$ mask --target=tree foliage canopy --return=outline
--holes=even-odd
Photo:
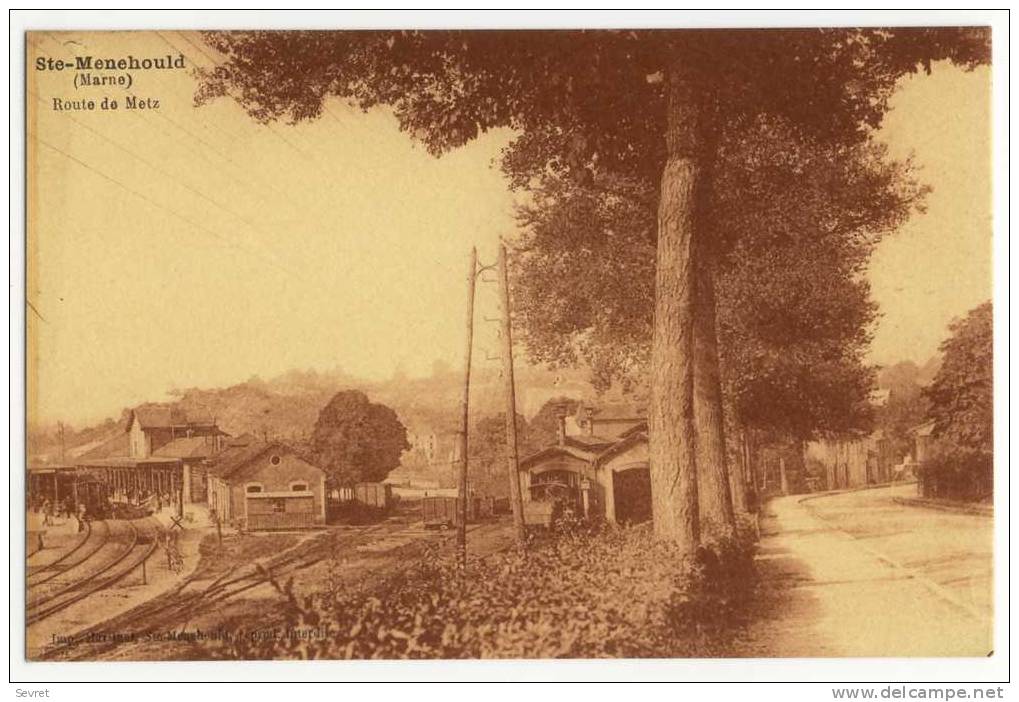
[[[966,317],[951,324],[951,335],[942,345],[943,363],[927,393],[930,403],[930,416],[935,422],[935,435],[949,440],[957,446],[986,454],[993,453],[993,318],[991,301],[970,310]]]
[[[529,452],[541,450],[558,442],[559,417],[574,415],[582,403],[578,400],[561,396],[550,399],[543,404],[529,423],[528,432]]]
[[[909,165],[889,163],[867,137],[880,123],[900,77],[946,59],[968,68],[990,61],[990,33],[987,27],[723,30],[504,31],[210,32],[204,36],[226,61],[204,74],[196,102],[232,95],[257,121],[313,119],[322,113],[325,98],[335,96],[366,109],[388,105],[404,129],[436,154],[461,146],[488,129],[508,126],[516,133],[501,163],[512,184],[530,190],[536,203],[522,212],[522,223],[531,233],[517,269],[528,344],[539,360],[562,363],[585,357],[601,378],[630,378],[648,365],[659,180],[666,154],[667,73],[679,69],[694,77],[717,144],[704,241],[728,261],[720,273],[719,318],[727,390],[748,401],[737,409],[748,418],[789,417],[787,431],[810,425],[838,428],[860,408],[859,398],[871,384],[859,361],[874,311],[859,273],[877,236],[898,224],[922,193],[905,175]]]
[[[873,246],[921,206],[926,190],[914,181],[911,163],[890,161],[880,145],[830,146],[807,139],[782,125],[761,120],[756,129],[726,130],[722,134],[714,184],[705,219],[715,245],[719,342],[725,396],[740,422],[795,436],[865,427],[872,374],[863,361],[876,311],[862,274]],[[649,357],[653,314],[657,196],[652,184],[601,172],[584,185],[572,179],[547,179],[519,215],[523,235],[515,256],[516,313],[523,337],[535,360],[556,365],[591,364],[598,385],[641,383]]]
[[[653,189],[660,188],[657,238],[652,240],[658,252],[651,368],[655,376],[649,412],[655,531],[695,549],[698,543],[698,488],[724,508],[727,504],[724,460],[693,450],[696,432],[701,448],[720,445],[722,397],[713,325],[711,278],[705,274],[713,252],[736,256],[750,228],[711,223],[710,192],[743,193],[759,173],[763,189],[787,179],[827,203],[844,190],[852,197],[856,181],[838,181],[839,168],[807,174],[795,170],[804,157],[795,151],[770,174],[763,168],[749,172],[750,181],[735,188],[713,182],[734,175],[716,165],[725,155],[726,135],[774,131],[825,155],[821,164],[856,159],[881,121],[900,76],[946,59],[968,67],[990,60],[989,32],[986,28],[872,28],[733,30],[255,32],[207,34],[207,39],[227,60],[204,74],[196,102],[231,95],[257,120],[316,118],[331,94],[367,109],[383,104],[393,110],[402,128],[438,154],[462,145],[489,129],[508,126],[516,135],[503,155],[503,168],[514,186],[537,190],[563,182],[590,187],[606,174],[654,203]],[[847,246],[835,263],[853,271],[854,233],[868,231],[851,220],[823,221],[823,210],[804,209],[809,226],[794,222],[776,228],[748,222],[777,240],[757,240],[748,250],[758,263],[790,244],[789,233],[809,234],[830,248],[811,251],[810,263],[825,264],[832,247]],[[848,355],[824,352],[839,346],[812,339],[824,379],[855,371],[852,343]],[[785,287],[787,305],[829,292],[814,270]],[[575,301],[570,314],[598,317],[614,313],[604,302],[587,308]],[[799,379],[777,387],[801,401],[814,390]],[[641,367],[640,345],[634,344],[629,363]],[[856,295],[855,310],[865,316],[867,304]],[[838,269],[848,287],[863,284]],[[801,328],[810,317],[785,318]],[[776,200],[774,211],[784,215],[785,201]],[[581,236],[578,252],[587,255],[587,243]],[[779,354],[774,360],[787,364],[789,354]],[[728,139],[740,151],[749,145]],[[794,203],[804,197],[790,189]],[[635,306],[634,317],[647,320]]]
[[[506,444],[506,414],[502,412],[476,420],[471,430],[469,444],[469,482],[479,494],[501,497],[509,496],[509,477],[507,471]],[[528,425],[525,418],[518,413],[516,419],[518,455],[523,456],[529,452]]]
[[[405,427],[392,409],[384,405],[370,402],[365,393],[355,390],[339,391],[321,411],[314,427],[311,442],[311,448],[320,466],[327,471],[333,485],[350,485],[360,481],[377,482],[382,480],[399,465],[402,452],[410,448]]]
[[[915,438],[911,431],[925,421],[929,411],[929,402],[924,394],[922,371],[913,361],[904,361],[881,369],[878,376],[878,384],[889,391],[887,402],[876,411],[876,426],[884,432],[884,437],[889,443],[893,455],[898,461],[914,451]]]
[[[661,75],[678,64],[699,74],[706,99],[723,106],[728,121],[751,121],[761,114],[773,115],[822,140],[839,143],[859,141],[880,122],[900,75],[946,58],[968,67],[989,61],[989,32],[986,28],[834,29],[561,31],[293,31],[207,32],[206,39],[227,61],[206,73],[197,97],[200,102],[227,94],[236,98],[255,119],[300,121],[320,116],[326,96],[335,95],[367,109],[384,104],[393,108],[402,129],[423,141],[436,154],[461,146],[488,129],[508,126],[521,134],[505,156],[519,186],[530,178],[596,166],[631,175],[658,175],[664,160],[665,84]]]

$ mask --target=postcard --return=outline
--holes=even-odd
[[[29,662],[209,660],[984,657],[994,653],[994,547],[991,43],[989,26],[676,29],[183,30],[31,31],[26,34],[26,280],[25,643]]]

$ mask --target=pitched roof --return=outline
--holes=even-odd
[[[105,434],[99,438],[83,444],[80,444],[66,450],[66,455],[72,458],[76,458],[101,447],[113,441],[123,442],[125,439],[123,432],[118,429],[114,432]]]
[[[291,447],[279,442],[253,441],[245,445],[237,446],[230,446],[223,451],[208,459],[207,464],[209,473],[221,479],[227,480],[240,473],[253,462],[271,450],[277,453],[292,455],[320,470],[322,469],[298,451]]]
[[[205,436],[193,436],[175,439],[155,450],[152,455],[159,457],[200,458],[212,456],[215,451],[215,445]]]
[[[648,442],[648,436],[645,429],[644,431],[637,430],[629,433],[623,438],[606,449],[597,458],[597,463],[600,463],[618,454],[635,445]]]
[[[87,449],[76,454],[74,450],[68,452],[78,460],[88,460],[103,459],[116,456],[127,456],[129,453],[129,438],[127,434],[117,432],[115,436],[97,444],[90,444],[85,447],[78,447]]]
[[[628,430],[621,438],[615,440],[589,436],[581,437],[567,436],[565,445],[554,445],[541,450],[522,459],[519,464],[522,469],[536,464],[556,455],[563,454],[591,463],[599,463],[637,444],[648,441],[647,428],[645,423]],[[586,442],[577,441],[585,438]]]
[[[223,479],[227,479],[242,468],[268,451],[274,444],[259,441],[237,446],[229,446],[223,451],[208,460],[209,473]]]
[[[616,439],[593,435],[584,434],[580,435],[566,435],[565,440],[566,444],[581,448],[582,450],[599,451],[615,443]]]
[[[141,406],[132,410],[128,422],[129,428],[133,419],[137,419],[142,428],[162,428],[183,427],[191,425],[214,426],[216,421],[210,416],[197,413],[188,413],[180,408],[165,406]]]
[[[594,451],[586,450],[568,445],[557,445],[548,447],[526,457],[519,462],[519,468],[522,469],[541,462],[545,459],[557,455],[561,454],[570,456],[586,462],[591,462],[599,455]]]
[[[648,424],[647,420],[643,420],[633,426],[620,433],[619,438],[622,439],[634,434],[641,433],[647,434],[648,430]]]

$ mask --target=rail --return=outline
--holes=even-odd
[[[92,522],[88,520],[85,524],[85,532],[83,537],[78,540],[74,547],[52,562],[35,566],[31,566],[27,568],[28,577],[34,574],[50,570],[57,566],[80,549],[89,540],[92,530]]]
[[[73,583],[32,603],[26,619],[27,625],[32,625],[77,603],[96,592],[116,584],[148,560],[158,546],[154,533],[142,553],[127,561],[127,559],[139,544],[139,530],[131,521],[127,522],[130,532],[130,544],[111,562],[107,564],[103,570]]]
[[[28,574],[28,588],[37,587],[85,563],[108,543],[110,536],[110,524],[104,520],[99,523],[104,527],[97,536],[90,522],[87,537],[80,542],[72,551],[48,566],[42,566],[37,570]],[[45,577],[30,580],[32,577],[48,570],[52,570],[55,565],[81,549],[94,534],[99,538],[99,543],[88,550],[78,559],[71,563],[64,565]]]

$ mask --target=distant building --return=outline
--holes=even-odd
[[[143,406],[130,411],[125,429],[104,441],[93,443],[76,451],[75,464],[80,469],[108,483],[115,499],[132,501],[153,500],[154,508],[177,502],[183,486],[184,503],[205,502],[207,489],[203,462],[215,455],[225,447],[226,434],[219,429],[214,418],[185,412],[168,406]]]
[[[246,444],[229,446],[206,463],[209,507],[214,510],[222,522],[250,530],[292,529],[313,527],[323,524],[326,518],[326,475],[324,471],[301,457],[291,448],[276,442],[252,441]]]
[[[628,412],[618,416],[583,409],[578,424],[585,432],[573,435],[567,433],[567,417],[560,418],[557,443],[523,459],[519,465],[524,502],[562,502],[588,517],[601,518],[613,523],[640,522],[651,518],[651,494],[646,421]]]
[[[645,423],[646,410],[642,406],[630,404],[619,404],[611,406],[595,407],[581,403],[574,417],[574,421],[579,430],[578,435],[599,436],[613,439],[624,435],[627,431]]]
[[[817,440],[806,443],[804,447],[804,459],[808,466],[813,462],[821,465],[824,489],[831,490],[858,487],[890,481],[893,476],[896,459],[891,453],[890,443],[881,431],[877,431],[867,436]]]
[[[931,456],[934,440],[935,421],[928,421],[910,430],[914,438],[914,463],[921,464],[928,460]]]
[[[134,458],[149,458],[160,448],[179,438],[205,437],[216,438],[224,436],[213,417],[190,414],[176,408],[159,406],[155,407],[138,407],[132,410],[128,418],[127,432],[129,436],[129,455]],[[220,448],[218,442],[214,448]]]

